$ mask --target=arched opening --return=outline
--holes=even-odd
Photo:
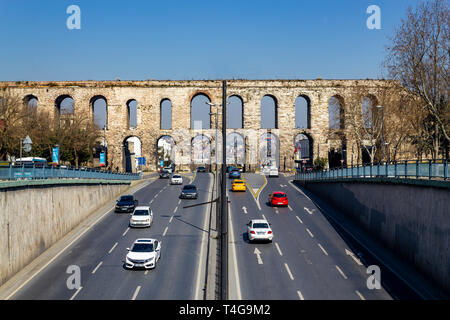
[[[300,95],[302,96],[297,97],[295,101],[295,128],[300,129],[310,129],[310,98],[304,95]]]
[[[328,101],[329,124],[329,129],[337,130],[338,129],[344,129],[345,127],[344,116],[344,103],[342,98],[338,96],[332,96]]]
[[[133,129],[137,128],[137,111],[138,103],[136,100],[132,99],[127,102],[128,126],[129,129]]]
[[[56,99],[55,104],[58,116],[73,115],[74,113],[74,101],[72,97],[68,95],[64,95],[60,96]]]
[[[226,165],[240,165],[245,168],[245,140],[243,136],[239,133],[233,132],[227,136],[226,143]]]
[[[308,168],[311,168],[313,164],[313,143],[311,138],[307,135],[303,133],[295,135],[294,142],[294,160],[297,167],[304,171]]]
[[[280,164],[279,158],[280,154],[278,137],[274,133],[268,132],[261,135],[260,140],[260,161],[261,169],[268,168],[272,166],[279,168]]]
[[[23,98],[24,105],[26,107],[30,110],[36,111],[38,106],[38,99],[36,96],[32,95],[28,95]]]
[[[270,95],[266,95],[262,98],[261,103],[261,128],[264,129],[277,129],[278,127],[278,110],[277,101],[275,97]]]
[[[168,99],[164,99],[161,101],[160,108],[160,128],[163,129],[168,129],[166,130],[172,129],[172,104],[170,100]]]
[[[227,128],[234,129],[240,129],[244,127],[243,124],[243,101],[241,97],[236,95],[235,95],[228,97],[227,114]]]
[[[141,141],[137,136],[130,136],[125,138],[123,142],[123,167],[125,171],[129,173],[136,173],[139,168],[138,159],[141,155],[142,146]]]
[[[175,167],[175,141],[171,136],[165,135],[160,137],[157,141],[157,168],[160,169],[164,167],[172,166],[173,170]]]
[[[203,134],[199,134],[193,138],[191,143],[192,149],[192,159],[191,163],[193,164],[194,168],[200,166],[205,166],[209,171],[211,163],[211,140]]]
[[[107,109],[107,99],[102,96],[96,96],[91,99],[91,103],[93,115],[94,123],[101,129],[107,129],[108,118]]]
[[[200,93],[192,97],[191,104],[191,129],[211,129],[211,107],[207,103],[211,102],[208,96],[204,94]]]

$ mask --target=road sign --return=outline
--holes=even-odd
[[[144,157],[138,157],[138,165],[146,165],[146,158]]]

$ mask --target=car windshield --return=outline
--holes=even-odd
[[[236,181],[233,183],[238,184],[242,184],[245,182],[241,181]]]
[[[162,173],[170,173],[166,170],[163,170]]]
[[[273,195],[274,197],[278,198],[282,198],[286,197],[286,194],[277,193]]]
[[[258,229],[267,229],[269,227],[267,223],[254,223],[253,226],[253,228]]]
[[[135,243],[131,251],[134,252],[153,252],[153,244],[151,243]]]
[[[173,175],[173,178],[181,178],[181,176],[179,175]]]
[[[195,186],[191,185],[187,185],[183,187],[183,190],[194,190],[197,188]]]
[[[131,196],[122,196],[120,199],[120,201],[125,202],[129,202],[133,201],[133,197]]]
[[[133,215],[140,216],[149,215],[149,212],[146,210],[135,210],[133,214]]]

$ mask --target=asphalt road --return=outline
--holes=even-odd
[[[360,299],[375,300],[388,300],[393,298],[383,289],[369,289],[367,285],[368,274],[365,266],[348,254],[349,248],[340,236],[310,200],[300,193],[289,183],[287,178],[281,176],[277,178],[267,178],[267,184],[259,194],[260,210],[257,205],[254,197],[248,189],[245,193],[232,193],[231,188],[231,180],[228,178],[230,207],[230,244],[229,281],[231,290],[229,299],[251,299],[302,300],[319,299],[356,300]],[[266,218],[271,223],[274,236],[273,243],[247,243],[246,224],[252,219]],[[273,191],[283,191],[287,193],[290,207],[273,208],[268,205],[268,194]],[[255,247],[261,253],[255,252]]]
[[[171,186],[167,179],[159,179],[135,193],[140,205],[150,205],[155,216],[151,228],[128,228],[129,214],[110,212],[15,294],[12,299],[44,299],[61,300],[74,299],[78,300],[91,299],[171,299],[202,299],[203,295],[204,263],[206,257],[207,225],[209,214],[208,206],[201,206],[183,209],[183,206],[210,200],[213,177],[207,173],[196,174],[194,182],[199,190],[199,198],[195,200],[179,200],[181,186],[177,185]],[[126,270],[123,265],[127,250],[137,238],[148,237],[159,239],[162,245],[161,258],[154,270]],[[73,264],[81,269],[81,288],[77,290],[67,288],[67,281],[71,275],[65,271]],[[188,179],[184,179],[184,184],[188,183]]]

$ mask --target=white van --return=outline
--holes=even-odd
[[[278,169],[278,168],[273,166],[269,168],[269,177],[277,177],[279,176]]]

